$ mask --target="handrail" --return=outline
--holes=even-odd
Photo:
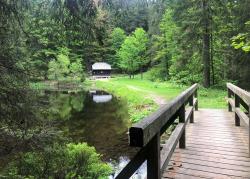
[[[241,119],[242,120],[246,123],[245,124],[249,126],[249,156],[250,156],[250,125],[249,125],[250,121],[250,93],[230,83],[227,83],[228,97],[228,109],[230,112],[234,111],[235,113],[235,126],[240,126]],[[246,109],[248,114],[247,114],[241,110],[240,106],[242,106]],[[233,98],[234,96],[234,100]]]
[[[141,165],[145,161],[147,160],[147,179],[160,179],[162,173],[166,168],[175,149],[178,142],[180,148],[186,148],[185,126],[190,119],[190,123],[194,123],[194,109],[198,111],[198,106],[197,93],[198,85],[194,84],[169,103],[159,109],[159,110],[135,124],[129,129],[129,142],[130,146],[135,147],[141,147],[140,151],[136,155],[124,168],[116,177],[116,179],[122,179],[131,177],[134,173]],[[163,146],[160,150],[160,136],[177,120],[175,119],[179,119],[179,123],[175,128],[170,137]],[[186,108],[188,103],[190,107]]]

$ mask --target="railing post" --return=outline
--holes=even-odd
[[[194,95],[197,100],[196,104],[195,105],[195,110],[198,111],[198,97],[197,88],[194,93]]]
[[[148,145],[147,158],[147,179],[159,179],[161,178],[160,167],[160,133],[159,133],[155,136],[154,136]]]
[[[238,95],[236,93],[235,96],[235,108],[239,108],[240,106],[240,99]],[[235,126],[240,126],[240,119],[236,112],[235,113]]]
[[[179,141],[179,148],[183,149],[186,148],[186,140],[185,129],[184,129]],[[179,111],[179,123],[185,123],[185,105],[182,105]]]
[[[249,158],[250,156],[250,104],[248,107],[248,111],[249,125]]]
[[[228,98],[229,100],[232,96],[232,93],[230,89],[228,88],[227,87],[228,94]],[[228,111],[231,112],[232,112],[232,107],[229,101],[228,102]]]
[[[194,112],[193,108],[191,114],[190,119],[190,123],[194,123]],[[194,99],[192,94],[189,100],[189,105],[193,107],[193,101]]]

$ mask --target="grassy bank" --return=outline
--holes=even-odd
[[[147,116],[158,108],[158,106],[152,99],[145,97],[145,94],[144,94],[139,91],[131,89],[125,85],[119,83],[118,84],[116,80],[111,80],[107,81],[95,81],[95,87],[99,89],[102,89],[111,93],[116,96],[116,97],[121,98],[127,101],[129,117],[132,122],[136,122],[141,119]]]
[[[141,80],[139,76],[136,76],[135,79],[130,79],[127,77],[118,77],[108,80],[100,81],[96,81],[96,87],[102,89],[106,90],[112,93],[117,96],[127,99],[129,107],[130,112],[129,113],[131,118],[134,122],[146,116],[150,113],[156,110],[158,105],[156,103],[153,99],[156,96],[165,100],[170,101],[184,90],[188,88],[188,86],[183,86],[175,84],[168,82],[153,82],[145,79]],[[226,99],[225,101],[226,91],[218,89],[207,89],[200,87],[198,91],[199,108],[226,108]]]

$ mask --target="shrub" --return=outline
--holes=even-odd
[[[146,78],[151,81],[165,81],[167,79],[166,70],[167,69],[165,69],[161,66],[152,68],[147,72],[146,73]]]
[[[85,143],[81,143],[75,144],[71,143],[63,146],[57,144],[52,147],[46,147],[43,151],[35,152],[30,152],[23,154],[18,162],[12,163],[7,171],[7,178],[27,178],[31,179],[36,178],[78,178],[91,179],[106,178],[110,175],[111,171],[111,167],[100,160],[100,155],[96,153],[95,148],[89,146]]]

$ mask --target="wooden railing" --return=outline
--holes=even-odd
[[[240,126],[241,119],[242,120],[246,123],[245,124],[249,126],[249,157],[250,155],[250,127],[249,123],[250,117],[250,93],[230,83],[227,83],[228,97],[228,109],[230,112],[234,111],[235,113],[235,124],[236,126]],[[246,110],[245,112],[241,110],[241,106]]]
[[[190,123],[194,123],[194,109],[198,111],[197,91],[199,85],[195,84],[183,92],[177,97],[169,103],[161,108],[157,111],[134,125],[129,129],[129,142],[130,146],[135,147],[140,147],[140,151],[136,155],[115,178],[120,179],[125,179],[131,177],[140,166],[147,160],[147,179],[157,179],[161,178],[162,173],[168,165],[171,157],[178,143],[180,148],[185,148],[186,144],[185,127],[190,119]],[[178,124],[165,144],[161,146],[160,141],[161,135],[178,119]]]

